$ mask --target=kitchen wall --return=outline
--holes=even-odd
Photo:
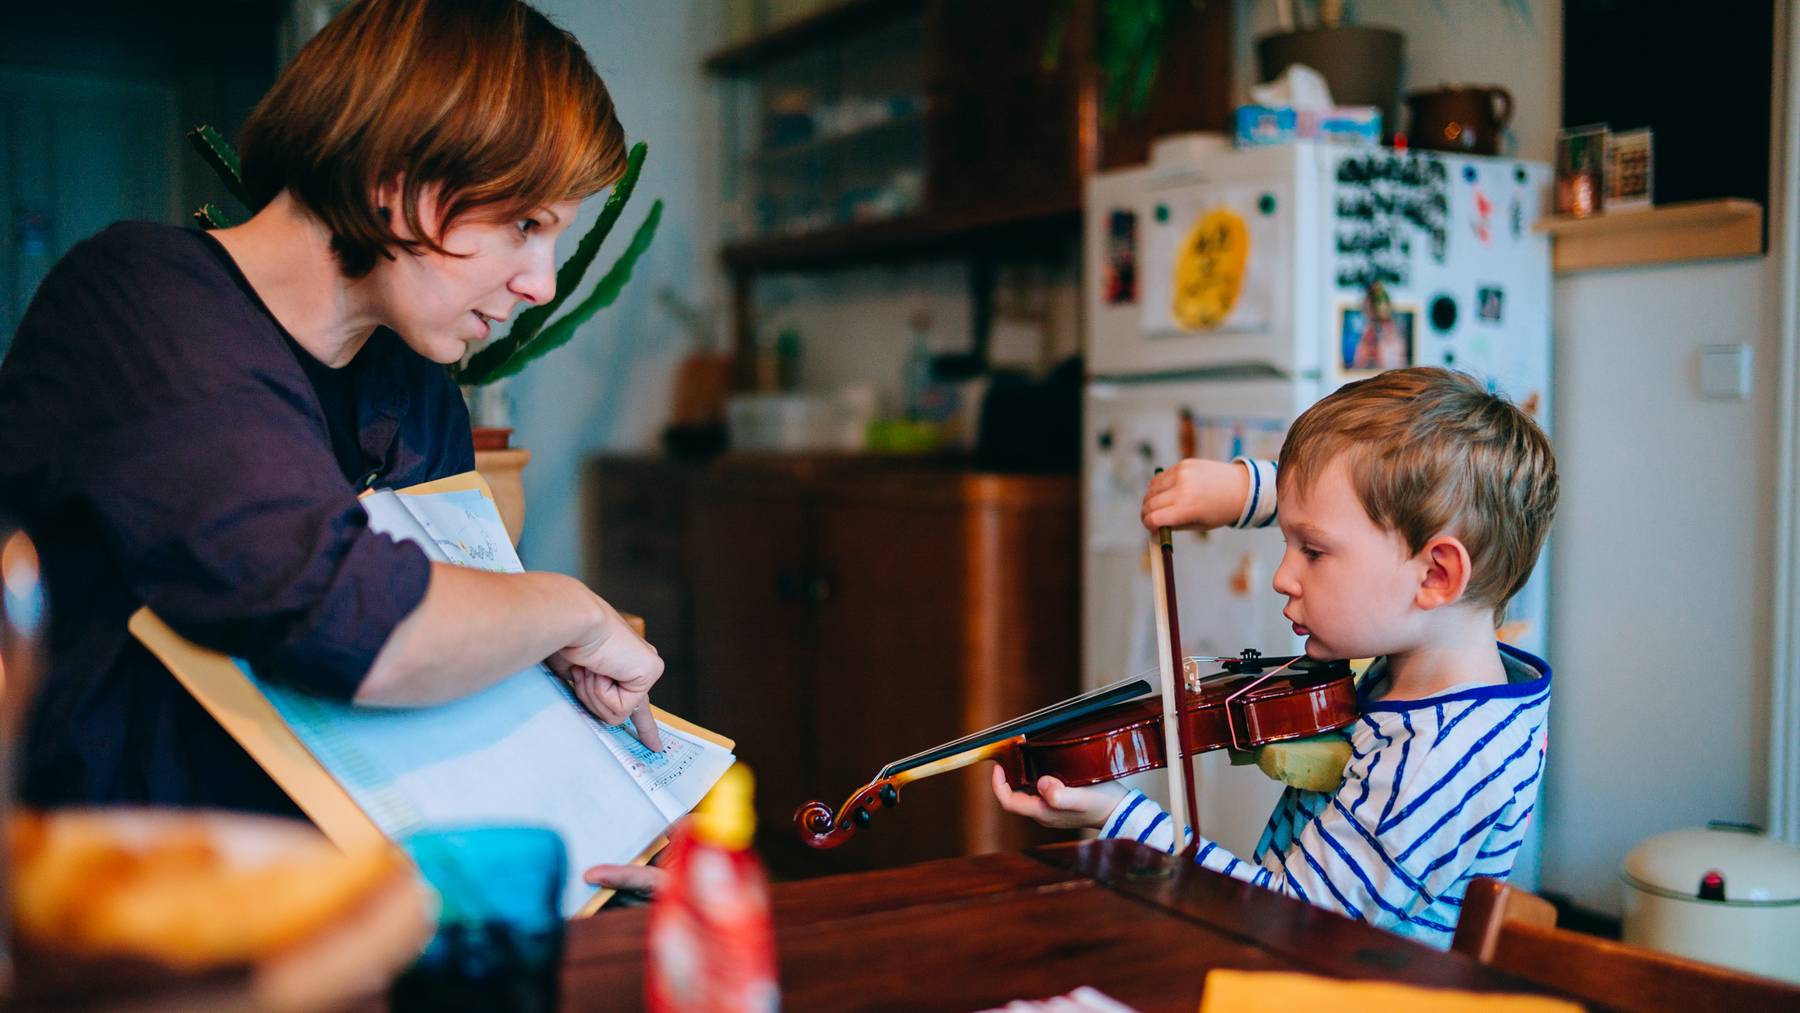
[[[802,339],[801,384],[806,390],[829,391],[872,383],[885,410],[896,413],[904,406],[903,369],[916,339],[910,322],[915,315],[929,320],[928,347],[945,350],[969,347],[973,323],[967,263],[953,260],[934,260],[852,269],[828,274],[780,275],[759,279],[755,287],[759,330],[769,336],[791,325]]]
[[[520,551],[529,567],[581,574],[580,474],[584,459],[601,448],[652,448],[667,417],[669,378],[688,345],[684,328],[656,299],[657,290],[668,286],[692,303],[721,305],[726,295],[716,272],[718,238],[716,222],[718,112],[714,95],[699,74],[699,62],[722,35],[722,5],[696,0],[613,0],[602,5],[580,0],[535,0],[537,6],[580,39],[612,94],[630,142],[646,140],[650,146],[645,168],[633,197],[591,272],[588,285],[609,265],[658,197],[666,203],[657,237],[617,302],[594,319],[571,343],[508,383],[517,445],[532,450],[534,458],[523,474],[528,512]],[[600,208],[595,199],[562,238],[562,256],[571,251]],[[597,589],[629,609],[629,589]]]
[[[638,189],[598,264],[605,265],[657,196],[666,201],[657,239],[619,300],[555,355],[509,383],[516,445],[533,450],[534,459],[524,474],[528,516],[520,548],[528,566],[580,575],[582,550],[580,473],[583,459],[600,450],[655,450],[667,415],[672,372],[689,345],[688,334],[655,297],[665,287],[712,316],[720,343],[728,342],[729,285],[719,265],[721,94],[715,82],[699,73],[699,63],[723,35],[721,5],[703,0],[632,0],[596,5],[577,0],[540,0],[539,7],[580,39],[611,91],[629,136],[652,145]],[[913,342],[909,319],[922,310],[931,320],[933,346],[967,344],[972,321],[966,264],[940,260],[809,275],[776,275],[757,280],[759,327],[770,334],[790,325],[802,335],[802,385],[817,392],[873,383],[885,407],[899,409],[904,362]],[[569,251],[597,210],[597,200],[562,240]],[[629,608],[629,589],[597,589]]]
[[[1778,263],[1768,257],[1689,265],[1561,275],[1554,289],[1555,403],[1553,426],[1564,490],[1552,544],[1550,660],[1556,673],[1548,778],[1542,808],[1541,888],[1567,894],[1584,906],[1613,913],[1619,909],[1617,870],[1630,846],[1648,835],[1717,818],[1760,821],[1765,817],[1769,637],[1775,458],[1774,370],[1777,364]],[[1356,5],[1360,23],[1395,27],[1407,36],[1406,88],[1454,82],[1503,85],[1516,99],[1512,152],[1548,161],[1560,117],[1560,3],[1530,0],[1523,12],[1511,2],[1364,0]],[[1698,349],[1705,343],[1749,344],[1757,374],[1749,401],[1706,401],[1697,394]],[[1240,84],[1252,80],[1252,38],[1273,28],[1273,9],[1266,1],[1240,3]]]

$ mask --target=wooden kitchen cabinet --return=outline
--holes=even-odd
[[[691,589],[674,576],[687,552],[684,529],[679,519],[685,504],[685,471],[681,468],[620,463],[603,484],[599,479],[599,461],[589,461],[584,480],[584,578],[596,592],[623,611],[643,617],[647,633],[665,660],[665,674],[654,691],[656,704],[685,717],[696,717],[691,642],[666,636],[667,631],[687,628],[692,619]],[[594,532],[629,532],[630,537],[598,539]]]
[[[1146,161],[1151,138],[1173,132],[1231,129],[1233,4],[1178,5],[1172,12],[1158,76],[1144,109],[1109,119],[1102,114],[1107,86],[1094,57],[1100,22],[1098,0],[1074,0],[1054,60],[1044,59],[1062,4],[1033,0],[832,0],[812,14],[718,49],[703,64],[721,83],[725,262],[740,279],[762,272],[840,267],[908,256],[960,255],[979,247],[1036,248],[1053,232],[1074,233],[1085,180],[1095,171]]]
[[[1082,60],[1064,57],[1053,71],[1046,69],[1042,56],[1059,6],[1039,0],[985,0],[981,3],[934,3],[928,7],[926,38],[933,42],[927,61],[931,104],[928,189],[932,212],[949,220],[975,225],[1072,211],[1080,207],[1084,169]]]
[[[682,603],[660,618],[650,616],[650,638],[667,657],[686,657],[692,668],[665,674],[671,701],[686,694],[693,718],[737,740],[738,754],[758,775],[759,850],[776,875],[786,878],[896,865],[945,856],[1027,846],[1058,836],[999,812],[988,790],[986,765],[919,783],[842,848],[817,853],[800,845],[790,822],[795,807],[815,797],[836,806],[887,763],[1078,692],[1078,520],[1074,478],[979,474],[956,468],[855,458],[730,460],[702,468],[614,456],[597,460],[589,471],[590,579],[623,608],[636,608],[627,572],[663,586],[645,589],[648,600]],[[666,547],[672,530],[680,547],[657,568],[634,565],[646,547]],[[636,514],[667,495],[680,506]],[[647,482],[668,491],[649,496],[632,488]]]

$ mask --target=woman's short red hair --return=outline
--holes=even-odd
[[[355,0],[306,45],[248,118],[240,143],[244,181],[257,211],[285,189],[329,228],[343,274],[361,278],[396,247],[444,252],[440,240],[453,221],[471,212],[499,220],[598,192],[617,180],[626,167],[624,136],[608,91],[574,37],[519,0]],[[394,178],[402,182],[399,208],[376,207],[375,187]],[[436,187],[439,213],[435,234],[420,221],[420,197]],[[388,217],[397,211],[417,240],[401,240]]]

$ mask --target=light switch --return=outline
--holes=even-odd
[[[1710,399],[1731,400],[1747,400],[1750,396],[1752,355],[1749,346],[1741,343],[1703,345],[1700,354],[1700,387],[1702,396]]]

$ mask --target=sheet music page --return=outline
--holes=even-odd
[[[734,755],[715,744],[677,731],[658,721],[665,748],[662,753],[653,753],[626,727],[595,723],[603,743],[666,819],[672,822],[691,809],[734,761]]]
[[[581,706],[567,685],[540,663],[464,699],[426,708],[363,707],[313,696],[260,677],[240,661],[238,665],[265,695],[300,740],[389,838],[398,839],[427,826],[483,824],[546,825],[562,834],[570,860],[562,898],[564,915],[575,915],[595,890],[580,879],[588,865],[629,863],[663,833],[671,821],[692,807],[733,759],[729,751],[662,725],[669,752],[651,755],[627,728],[607,729]],[[522,569],[493,504],[474,490],[412,496],[384,490],[362,497],[371,529],[419,544],[433,560],[494,570]]]
[[[475,490],[459,490],[418,495],[398,493],[394,496],[446,560],[461,566],[497,572],[522,572],[524,568],[508,536],[494,503]]]
[[[436,546],[430,534],[422,525],[398,494],[390,489],[371,491],[359,499],[367,516],[370,529],[388,535],[396,541],[409,541],[420,546],[431,560],[442,562],[452,561]]]
[[[627,726],[610,726],[592,720],[596,736],[670,822],[691,809],[733,761],[732,754],[709,742],[678,733],[659,722],[667,752],[661,754],[650,753]],[[474,489],[421,494],[398,493],[393,498],[446,561],[474,568],[505,572],[520,572],[524,568],[511,543],[494,503]],[[555,681],[572,707],[588,718],[589,713],[549,669],[539,666],[545,676]]]

